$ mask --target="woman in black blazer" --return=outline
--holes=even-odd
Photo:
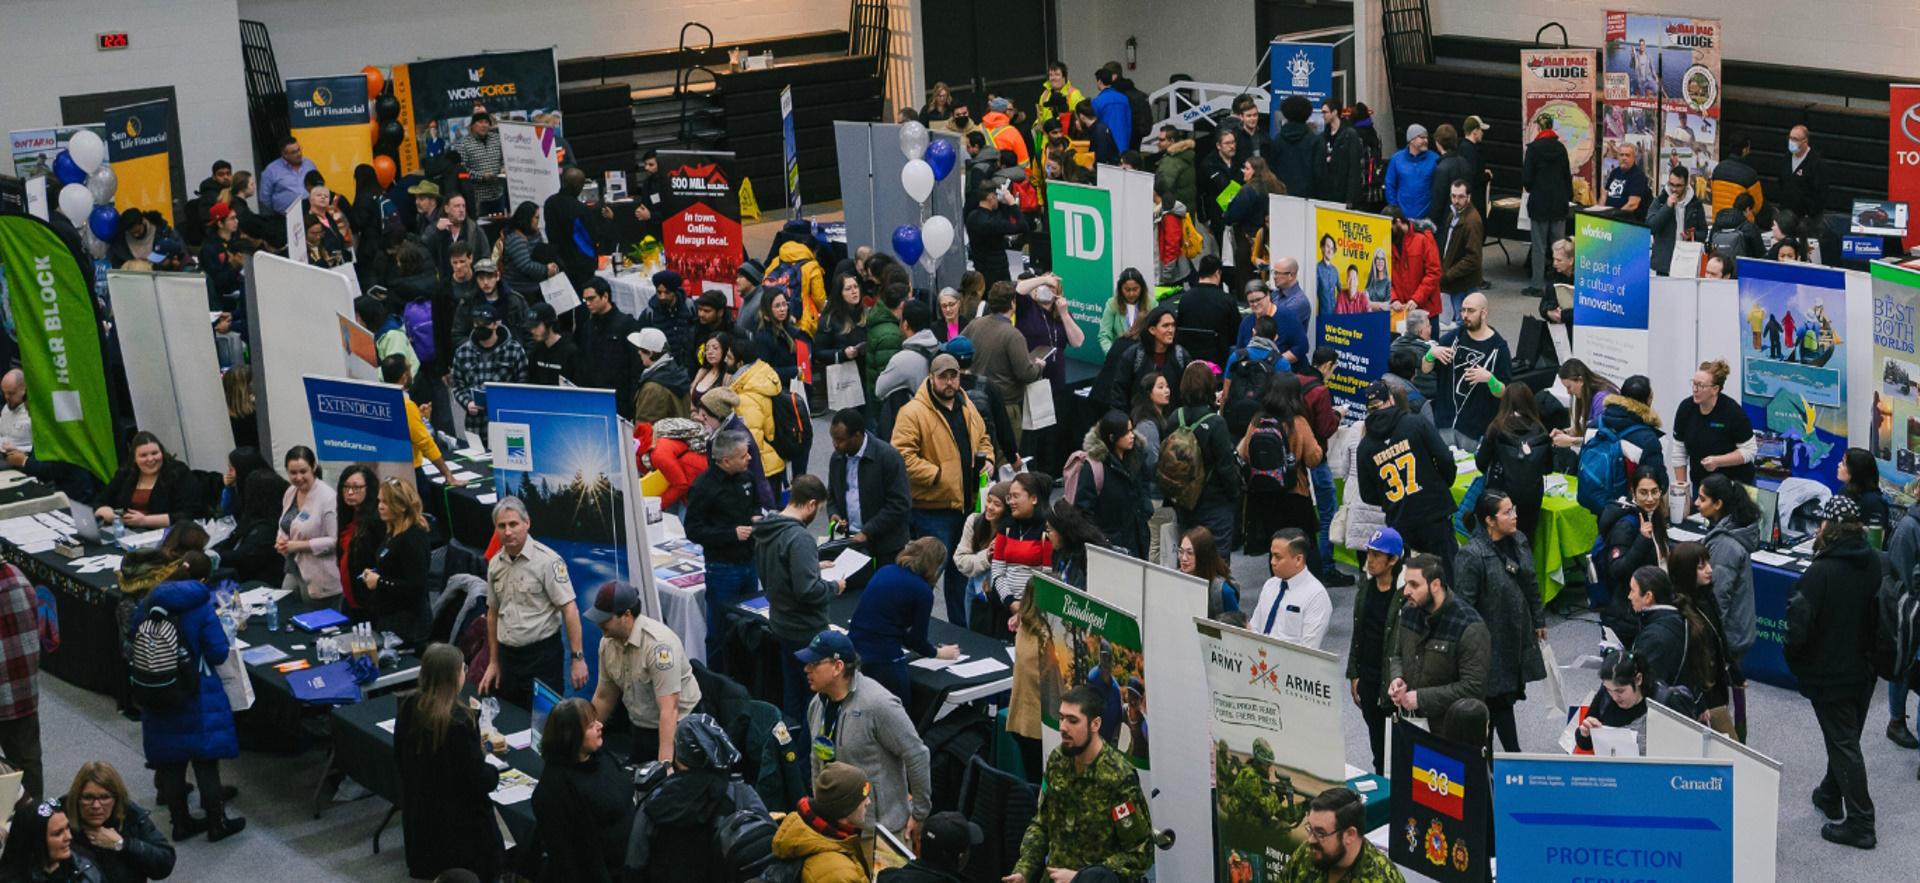
[[[171,457],[154,434],[142,430],[133,436],[130,444],[131,462],[123,465],[108,485],[103,500],[95,512],[102,524],[112,524],[118,512],[124,513],[125,526],[131,530],[166,528],[176,520],[187,520],[203,516],[206,507],[201,487],[185,464]]]
[[[380,483],[378,507],[388,534],[377,552],[374,566],[363,571],[358,578],[371,595],[373,622],[376,629],[396,633],[408,648],[417,648],[424,642],[431,619],[428,602],[428,576],[430,564],[430,541],[420,498],[412,483],[389,477]]]
[[[498,786],[499,772],[485,761],[478,722],[459,696],[467,670],[461,651],[449,644],[435,643],[422,654],[418,689],[401,699],[393,738],[402,781],[403,826],[408,871],[415,879],[430,879],[454,867],[471,871],[484,881],[497,879],[503,844],[488,795]]]
[[[622,773],[619,763],[603,746],[602,726],[590,702],[573,697],[556,705],[548,715],[541,742],[546,766],[532,797],[538,839],[546,857],[538,880],[542,883],[607,883],[619,879],[635,814],[632,779]]]

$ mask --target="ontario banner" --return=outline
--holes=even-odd
[[[176,147],[175,133],[171,131],[172,99],[157,100],[104,110],[108,162],[112,165],[118,184],[114,199],[116,209],[123,211],[132,208],[159,212],[170,220],[173,216],[173,198],[170,167],[171,156]]]
[[[1595,116],[1599,79],[1599,61],[1596,49],[1524,49],[1520,55],[1524,144],[1531,144],[1541,130],[1536,121],[1544,115],[1553,120],[1553,130],[1569,154],[1575,202],[1588,206],[1595,202],[1597,146]]]
[[[1258,633],[1195,618],[1195,625],[1205,662],[1212,711],[1209,722],[1212,741],[1216,881],[1223,883],[1274,883],[1286,877],[1286,864],[1305,838],[1300,826],[1307,813],[1306,803],[1323,790],[1341,785],[1346,777],[1340,708],[1347,704],[1347,690],[1337,655],[1275,640]]]
[[[1351,314],[1388,309],[1391,298],[1390,275],[1391,223],[1387,217],[1315,206],[1314,211],[1315,261],[1312,291],[1318,311],[1319,324],[1324,325],[1326,319],[1337,314]],[[1324,340],[1324,330],[1314,339]]]
[[[1440,883],[1483,883],[1491,879],[1488,842],[1492,821],[1488,765],[1480,747],[1455,744],[1413,724],[1397,720],[1393,723],[1388,834],[1390,858],[1397,864],[1414,870]]]
[[[36,459],[69,463],[85,469],[104,482],[111,479],[118,467],[105,381],[99,331],[93,302],[76,256],[45,221],[26,215],[0,215],[0,278],[25,377]]]
[[[9,137],[14,176],[24,179],[39,176],[53,176],[52,166],[55,158],[77,132],[89,129],[104,139],[104,127],[99,125],[71,126],[11,131]]]
[[[690,297],[713,289],[733,300],[732,283],[743,254],[738,178],[733,167],[733,152],[660,151],[657,158],[667,177],[666,214],[663,224],[666,266],[679,274]],[[800,304],[789,303],[793,315],[799,316]]]
[[[420,171],[423,161],[446,151],[465,131],[475,110],[487,109],[497,121],[529,122],[558,127],[561,123],[557,65],[553,48],[480,54],[413,62],[392,67],[393,94],[400,105],[400,121],[406,133],[399,152],[402,174]]]
[[[349,75],[289,79],[286,83],[290,135],[300,141],[305,157],[313,161],[335,194],[349,202],[355,197],[354,167],[373,162],[371,111],[365,74],[356,73]]]
[[[1848,447],[1846,371],[1849,353],[1842,332],[1846,327],[1845,272],[1835,269],[1741,258],[1738,263],[1739,314],[1729,318],[1739,323],[1742,390],[1739,397],[1752,425],[1758,445],[1757,472],[1775,480],[1791,477],[1811,478],[1838,492],[1837,466]]]
[[[1099,728],[1103,741],[1121,751],[1138,770],[1149,770],[1146,668],[1139,619],[1135,615],[1042,575],[1032,578],[1026,592],[1046,627],[1039,633],[1040,695],[1042,725],[1057,732],[1059,700],[1069,690],[1084,683],[1097,691],[1105,701],[1106,713]]]

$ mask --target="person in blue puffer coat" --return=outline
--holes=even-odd
[[[183,642],[199,671],[198,694],[174,708],[143,707],[142,738],[147,762],[156,769],[161,798],[169,808],[175,843],[206,831],[209,842],[223,839],[245,828],[245,819],[226,816],[218,761],[238,757],[239,749],[234,716],[216,667],[232,652],[229,638],[217,614],[210,590],[201,580],[210,570],[210,563],[200,553],[188,553],[174,579],[158,585],[139,606],[128,633],[135,634],[156,607],[175,615]],[[195,818],[189,810],[186,770],[191,763],[206,816]]]

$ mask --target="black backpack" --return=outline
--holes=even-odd
[[[1876,676],[1898,684],[1905,684],[1916,654],[1920,647],[1920,594],[1910,590],[1910,584],[1889,571],[1883,577],[1875,599],[1876,626],[1871,661]]]
[[[1269,494],[1285,492],[1293,487],[1297,479],[1298,462],[1290,446],[1289,427],[1279,420],[1271,417],[1263,417],[1258,420],[1248,441],[1249,491]]]
[[[772,852],[773,840],[778,827],[765,813],[742,809],[733,812],[716,820],[714,828],[715,844],[729,871],[727,879],[731,883],[743,883],[758,878],[763,880],[776,879],[768,876],[775,868],[789,863],[775,861]],[[791,862],[796,872],[792,878],[798,880],[797,870],[800,862]]]
[[[809,453],[813,442],[813,431],[808,403],[798,394],[788,390],[771,398],[774,429],[772,444],[775,452],[783,459],[791,461],[803,458]]]
[[[1249,349],[1245,357],[1233,363],[1228,372],[1230,383],[1229,396],[1221,413],[1226,420],[1229,431],[1236,436],[1242,435],[1259,411],[1262,402],[1277,373],[1272,359],[1253,357],[1253,351]]]
[[[1729,259],[1740,257],[1758,257],[1758,255],[1749,253],[1748,240],[1739,227],[1720,227],[1716,226],[1709,231],[1707,252]]]
[[[198,667],[183,637],[183,630],[177,615],[158,605],[149,608],[146,617],[135,630],[130,649],[128,677],[133,700],[143,708],[166,711],[183,708],[197,696],[199,691]]]

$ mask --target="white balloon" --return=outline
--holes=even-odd
[[[91,193],[85,184],[66,184],[59,192],[57,201],[59,210],[75,227],[83,230],[87,228],[88,218],[95,204]]]
[[[935,184],[935,179],[930,165],[923,160],[917,158],[906,163],[902,170],[901,181],[907,195],[917,203],[924,203],[929,197]]]
[[[84,129],[73,133],[66,147],[70,157],[83,172],[91,174],[101,166],[105,158],[105,145],[99,134]]]
[[[900,138],[901,148],[906,157],[911,160],[918,160],[922,158],[929,142],[928,132],[924,125],[915,121],[904,124],[900,131]]]
[[[922,224],[921,231],[924,254],[936,261],[944,255],[952,245],[955,233],[951,220],[944,216],[934,216]]]
[[[112,205],[117,188],[117,176],[110,164],[102,164],[88,176],[85,186],[97,205]]]
[[[923,254],[919,264],[930,274],[937,271],[938,261],[934,256],[930,254]]]

